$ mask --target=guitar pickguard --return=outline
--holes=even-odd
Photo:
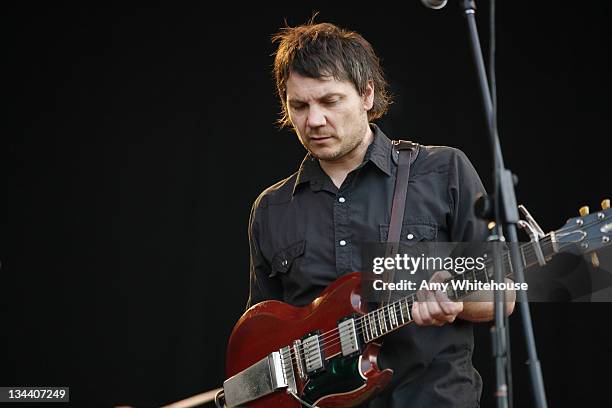
[[[321,373],[306,383],[303,391],[302,398],[307,402],[314,405],[322,398],[352,392],[364,386],[366,382],[366,378],[362,374],[360,370],[362,355],[345,357],[337,356],[329,360],[327,370]]]

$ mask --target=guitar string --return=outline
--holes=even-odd
[[[336,326],[335,328],[328,331],[322,334],[318,338],[319,342],[328,342],[337,334],[334,332],[339,332],[339,330]],[[528,258],[535,254],[535,251],[532,246],[526,246],[526,250],[523,250],[524,258]],[[540,241],[541,245],[546,245],[551,242],[549,237]],[[503,262],[509,260],[509,253],[503,253]],[[362,323],[363,316],[356,319],[358,323]],[[313,344],[308,347],[315,349],[318,347],[317,344]],[[304,352],[309,352],[313,350],[306,350],[305,347],[301,347]],[[357,323],[355,329],[360,329],[364,325],[358,326]],[[487,265],[491,266],[492,261],[488,261]],[[377,314],[377,311],[372,311],[371,314]],[[484,273],[484,269],[482,272],[472,272],[477,273]],[[487,277],[486,273],[483,277]],[[488,266],[486,269],[489,270]]]
[[[365,320],[369,316],[370,331],[372,331],[372,320],[374,320],[374,327],[382,333],[377,334],[368,341],[369,342],[383,336],[389,332],[408,324],[413,321],[409,311],[414,302],[414,294],[389,304],[382,309],[382,314],[386,324],[386,319],[388,316],[391,329],[383,330],[380,318],[381,310],[377,310],[368,313],[356,319],[359,323],[355,327],[355,334],[358,335],[365,331],[368,324]],[[337,327],[323,334],[318,336],[319,342],[326,339],[328,344],[324,344],[322,348],[315,344],[310,345],[308,350],[302,345],[302,354],[311,352],[310,348],[314,349],[319,348],[324,351],[342,342],[342,335],[338,336],[335,332],[340,332]],[[536,252],[533,245],[526,244],[520,246],[518,250],[522,250],[523,260],[526,262],[528,257],[532,257]],[[401,306],[402,301],[406,303],[409,320],[400,324],[395,307],[396,303],[400,308],[400,318],[402,317]],[[552,243],[551,235],[549,232],[544,238],[539,241],[542,249],[551,249],[544,246]],[[294,348],[290,346],[285,346],[289,352],[289,358],[293,365],[293,358],[301,358],[295,354]],[[579,242],[586,242],[582,240],[565,244],[557,241],[558,248],[555,252],[559,251],[565,247],[573,245]],[[507,261],[511,267],[510,256],[507,251],[502,254],[502,262]],[[395,319],[398,323],[397,327],[393,327],[391,316],[391,306],[395,315]],[[604,219],[598,219],[594,222],[582,226],[583,228],[604,222]],[[488,268],[483,269],[484,276],[488,281]],[[329,339],[337,336],[337,341],[329,344]],[[457,301],[461,298],[453,288]],[[555,233],[558,234],[563,233],[565,228],[562,228]],[[478,272],[472,271],[475,279]],[[287,357],[287,351],[285,351],[282,356]],[[467,296],[467,292],[462,296]],[[592,240],[586,240],[587,243]],[[523,266],[526,268],[529,264]]]
[[[525,261],[530,257],[535,256],[536,251],[529,241],[519,246],[519,250],[522,250],[522,254]],[[340,330],[337,327],[319,335],[319,341],[324,341],[335,335],[335,332]],[[552,244],[552,240],[551,233],[547,233],[543,238],[538,241],[543,249],[550,249],[550,247],[546,248],[544,245]],[[598,218],[592,222],[581,225],[582,228],[590,227],[604,222],[606,218],[602,219]],[[565,226],[554,232],[558,235],[565,232],[572,227],[571,225],[566,227]],[[502,262],[507,261],[510,265],[510,256],[508,252],[502,254],[503,257]],[[566,244],[558,242],[560,251],[562,247],[574,245],[578,242],[571,242]],[[317,344],[314,344],[310,347],[317,348]],[[488,268],[484,269],[488,271]]]
[[[415,294],[411,294],[384,307],[368,313],[356,319],[359,323],[355,325],[355,335],[363,334],[369,326],[371,333],[373,325],[380,334],[373,335],[368,342],[383,336],[389,332],[408,324],[412,322],[413,318],[410,310],[414,302]],[[326,351],[332,347],[341,343],[344,337],[352,335],[350,333],[345,335],[328,336],[327,343],[323,343],[322,351]],[[401,311],[403,307],[407,310],[408,316],[400,324],[401,316],[397,315],[396,305]],[[391,322],[391,310],[392,308],[398,323],[395,327]],[[317,345],[312,345],[308,349],[304,348],[303,353],[309,353],[317,349]],[[385,327],[387,327],[386,321],[389,321],[390,329],[384,329],[382,322],[384,319]],[[370,322],[366,322],[366,318],[370,318]],[[338,331],[337,328],[330,331]],[[405,306],[401,306],[403,302]],[[467,291],[464,296],[468,294]],[[457,299],[461,298],[460,295]],[[381,313],[383,316],[381,319]]]
[[[405,302],[407,306],[410,315],[410,308],[414,302],[414,296],[410,295],[410,300],[406,297],[384,307],[368,313],[356,319],[355,331],[359,334],[367,329],[368,325],[372,325],[373,319],[376,331],[381,333],[372,337],[370,341],[380,337],[391,330],[384,330],[381,321],[380,312],[384,315],[383,320],[388,318],[392,331],[397,328],[412,321],[412,317],[409,317],[409,321],[394,327],[391,323],[391,306],[395,307],[397,303],[401,310],[401,302]],[[320,348],[324,351],[342,342],[342,336],[334,332],[340,332],[337,327],[319,336],[319,343],[324,343],[322,348],[317,344],[310,344],[306,349],[306,345],[302,342],[302,353],[309,353]],[[479,272],[472,271],[474,278],[478,278],[480,274],[488,280],[488,268]],[[524,254],[525,259],[531,257],[535,252],[532,247],[528,247]],[[509,262],[509,255],[506,251],[503,255],[503,261]],[[546,245],[550,243],[542,239],[541,244]],[[370,322],[365,321],[366,318],[370,318]],[[467,292],[462,296],[468,296]],[[487,262],[489,265],[493,262]],[[399,322],[397,315],[396,311],[396,317]]]
[[[392,303],[382,308],[364,315],[357,319],[359,321],[355,328],[356,335],[363,333],[371,338],[366,342],[374,340],[414,320],[410,316],[408,322],[399,323],[401,316],[398,316],[396,307],[402,308],[401,302],[405,303],[409,316],[411,307],[414,303],[414,296],[411,295],[409,300],[408,297]],[[325,351],[334,346],[342,342],[344,336],[351,336],[351,333],[343,335],[337,335],[328,336],[327,343],[323,343],[322,351]],[[481,274],[480,278],[484,277],[488,280],[489,274],[483,270],[482,272],[474,272],[474,278]],[[466,292],[458,296],[456,291],[453,290],[456,300],[466,296],[472,292]],[[395,319],[398,323],[394,328],[391,316],[391,308],[395,312]],[[304,352],[310,352],[318,348],[317,344],[313,344],[308,349],[304,349]],[[381,323],[384,318],[385,327],[388,320],[390,329],[385,329]],[[525,251],[525,258],[528,258],[534,251],[529,252]],[[503,254],[506,261],[509,261],[509,255],[507,252]],[[369,336],[366,331],[370,326],[370,332],[374,334]],[[376,329],[376,334],[373,333],[372,326]],[[337,327],[329,332],[338,331]],[[548,243],[543,241],[542,244],[546,245]],[[572,244],[562,244],[566,246]],[[332,339],[337,341],[330,342]],[[369,318],[370,322],[365,320]],[[381,313],[384,317],[381,318]]]
[[[318,343],[323,342],[323,348],[320,349],[324,351],[338,344],[342,341],[342,336],[337,334],[340,330],[336,327],[318,336]],[[368,322],[365,322],[365,319],[368,315],[370,320],[374,319],[377,329],[382,329],[380,317],[378,316],[380,311],[375,310],[356,319],[355,331],[360,333],[366,329]],[[523,257],[526,262],[529,257],[534,256],[535,252],[534,246],[527,243],[522,244],[519,248],[522,252]],[[304,342],[298,347],[298,352],[300,347],[303,354],[310,353],[321,346],[318,344],[310,344],[307,350]],[[550,233],[543,237],[539,242],[543,249],[551,249],[544,246],[552,243],[552,238]],[[597,218],[595,222],[589,223],[582,226],[583,228],[604,222],[604,219]],[[390,310],[388,310],[391,304],[383,308],[383,315],[388,316],[391,320]],[[510,261],[510,256],[508,252],[502,253],[502,262]],[[559,246],[559,251],[562,247],[576,244],[576,241],[566,244],[558,242]],[[392,303],[394,305],[403,301],[407,302],[407,306],[409,301],[407,297],[403,299]],[[554,232],[557,234],[564,233],[566,228],[565,227]],[[370,341],[380,337],[389,332],[388,328],[385,333],[373,337]],[[487,268],[482,271],[484,273],[484,277],[488,279]],[[295,353],[292,346],[288,346],[292,353]],[[391,331],[400,327],[400,324],[396,327],[391,327]],[[340,341],[330,342],[335,337]],[[472,271],[475,277],[477,272]],[[408,323],[412,321],[411,317]],[[408,305],[412,306],[413,302]],[[401,308],[401,304],[398,306]],[[491,263],[492,261],[487,262]]]
[[[536,250],[528,243],[518,248],[522,251],[522,255],[527,264],[523,267],[531,265],[532,262],[527,262],[530,261],[537,262],[537,258],[535,255]],[[539,241],[541,245],[542,249],[551,249],[552,245],[553,244],[549,233],[546,237]],[[338,331],[338,328],[334,328],[329,331],[324,333],[319,336],[320,341],[328,340],[331,337],[328,335],[335,335],[334,331]],[[507,263],[512,269],[509,252],[504,252],[502,263]],[[576,243],[564,244],[560,243],[559,249],[566,246],[571,245]],[[492,261],[488,261],[487,265],[492,267]],[[484,273],[484,269],[483,272],[476,272],[472,271],[473,274],[478,273]],[[595,223],[585,225],[587,226],[599,223],[598,221]],[[561,228],[557,233],[564,231]],[[484,275],[486,279],[489,275]],[[488,272],[489,267],[485,268]],[[316,345],[312,346],[316,348]]]
[[[369,341],[382,337],[385,334],[413,321],[413,319],[410,315],[410,309],[414,302],[414,295],[410,295],[384,307],[363,315],[356,319],[355,329],[356,335],[366,331],[369,326],[372,333],[372,326],[373,324],[377,333]],[[337,327],[319,336],[319,343],[323,342],[323,347],[318,344],[310,344],[306,349],[306,344],[302,343],[302,353],[306,354],[318,349],[325,351],[334,346],[341,343],[344,336],[350,336],[350,333],[343,335],[338,334],[339,330]],[[405,303],[409,316],[409,320],[394,327],[391,321],[391,308],[394,308],[396,320],[399,322],[401,315],[397,317],[396,305],[401,309],[402,307],[401,302]],[[488,268],[479,272],[472,271],[475,280],[479,280],[477,275],[483,274],[480,278],[485,277],[488,281]],[[535,252],[532,247],[527,247],[530,252],[524,251],[524,257],[528,258]],[[381,321],[385,319],[385,328],[387,319],[391,328],[384,330]],[[506,251],[503,255],[504,261],[509,261],[509,255]],[[457,300],[470,294],[472,292],[467,292],[460,296],[455,296]],[[290,350],[294,356],[296,354],[290,345]],[[542,239],[541,243],[545,245],[549,243]],[[384,317],[380,317],[381,312]],[[365,321],[369,318],[370,322]]]
[[[390,331],[388,328],[385,332],[381,323],[380,310],[376,310],[363,315],[356,319],[355,332],[359,334],[366,331],[368,324],[372,325],[372,320],[374,320],[374,326],[377,332],[382,332],[372,337],[369,341],[379,338]],[[342,335],[335,333],[340,331],[337,327],[326,332],[319,336],[319,344],[310,344],[306,349],[306,345],[302,342],[302,353],[305,354],[320,349],[324,351],[342,342]],[[414,302],[414,296],[410,295],[411,300],[408,297],[392,303],[394,305],[398,303],[401,309],[401,301],[405,302],[408,308],[408,314]],[[534,247],[527,244],[523,247],[527,248],[523,252],[525,260],[535,254]],[[549,235],[539,242],[544,247],[541,249],[551,249],[546,247],[550,243],[552,247],[552,241]],[[391,319],[390,311],[388,308],[392,305],[387,305],[383,310],[383,319],[387,318]],[[488,278],[488,267],[480,272],[473,272],[476,279],[476,274],[484,273],[483,277]],[[502,262],[509,262],[510,257],[508,252],[504,252]],[[390,323],[391,327],[391,331],[400,327],[401,325],[394,327]],[[560,249],[563,245],[568,246],[575,243],[561,244]],[[364,320],[367,318],[371,319],[369,323]],[[405,324],[409,323],[413,320],[410,316],[410,320]],[[323,342],[323,347],[319,347],[321,342]],[[491,264],[490,260],[487,264]]]
[[[414,294],[394,302],[382,308],[363,315],[357,319],[360,324],[355,326],[355,335],[357,336],[363,333],[367,336],[366,329],[370,326],[370,332],[373,332],[372,327],[373,325],[379,333],[374,335],[367,341],[368,343],[378,338],[383,336],[389,332],[404,326],[414,321],[409,312],[414,303]],[[336,341],[326,343],[319,349],[323,352],[342,342],[344,336],[352,334],[338,335],[336,339],[330,338]],[[409,315],[408,320],[400,323],[401,316],[397,315],[396,305],[402,308],[401,302],[404,302]],[[460,295],[454,290],[456,301],[472,293],[467,291]],[[390,329],[384,329],[381,323],[381,313],[385,322],[385,327],[387,327],[386,322],[389,321]],[[391,314],[391,308],[395,314],[395,319],[398,323],[395,327],[392,323]],[[301,358],[289,350],[291,354],[290,358],[293,364],[293,358]],[[487,280],[489,275],[486,269],[481,272]],[[503,256],[507,261],[510,255],[504,252]],[[314,350],[309,350],[304,349],[304,351],[309,353]],[[474,276],[476,279],[476,275],[481,273],[475,271]],[[365,320],[369,315],[370,323]],[[318,345],[312,345],[315,350]],[[329,332],[337,330],[337,328]],[[525,255],[526,259],[529,256]],[[572,244],[565,244],[566,246]]]
[[[380,337],[390,331],[400,327],[403,324],[398,324],[395,328],[391,321],[391,308],[396,313],[395,318],[399,321],[402,315],[398,316],[396,307],[399,307],[403,314],[402,306],[402,302],[406,304],[407,311],[410,316],[410,307],[414,304],[414,296],[410,296],[392,303],[384,307],[383,318],[389,321],[389,325],[392,329],[385,329],[381,323],[380,310],[376,310],[362,316],[358,319],[360,324],[356,324],[356,331],[360,333],[363,332],[371,338],[370,341]],[[490,276],[489,272],[492,262],[487,262],[487,268],[480,271],[472,271],[475,280],[480,281],[484,279],[488,281]],[[533,256],[535,251],[530,247],[523,251],[526,261]],[[329,342],[335,340],[334,337],[338,337],[342,341],[342,335],[328,337],[328,348],[338,344],[338,342]],[[470,294],[472,292],[462,291],[466,293],[460,294],[453,289],[454,295],[453,297],[457,300]],[[367,330],[372,324],[379,334],[368,334]],[[506,251],[503,255],[503,262],[509,263],[510,259],[509,255]],[[547,249],[549,242],[542,241],[543,249]],[[327,349],[324,342],[323,344],[323,350]],[[409,323],[414,319],[409,317]],[[372,328],[370,327],[370,332],[373,332]],[[366,319],[370,319],[369,323]]]

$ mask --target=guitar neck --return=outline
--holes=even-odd
[[[368,343],[402,327],[413,321],[411,312],[412,306],[416,299],[415,293],[380,307],[362,316],[361,324],[364,341]],[[489,258],[485,262],[485,267],[481,270],[472,270],[448,279],[443,283],[448,283],[446,293],[450,300],[460,300],[479,290],[472,288],[476,285],[467,285],[466,282],[488,282],[493,274],[494,267],[493,260]],[[528,242],[519,246],[520,260],[525,269],[537,264],[538,260],[532,244]],[[554,233],[549,233],[539,242],[544,258],[549,260],[558,250]],[[504,276],[509,277],[513,276],[513,269],[509,252],[505,250],[502,254],[502,266]]]

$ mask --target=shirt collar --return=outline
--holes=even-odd
[[[359,167],[363,167],[367,162],[371,162],[388,176],[392,174],[392,143],[377,125],[371,123],[370,126],[373,132],[374,137],[372,142],[368,147],[362,163]],[[299,185],[309,181],[314,192],[322,188],[326,176],[321,168],[318,160],[309,153],[304,158],[299,168],[293,190],[294,195]]]
[[[304,158],[302,162],[298,171],[295,183],[293,190],[294,195],[299,185],[305,183],[310,182],[313,189],[317,191],[320,190],[323,183],[324,177],[324,173],[320,166],[318,160],[313,156],[309,152]]]
[[[392,167],[391,163],[392,157],[392,145],[391,141],[376,124],[369,124],[374,134],[374,139],[368,149],[364,158],[364,164],[369,161],[376,165],[379,169],[389,176],[392,174]]]

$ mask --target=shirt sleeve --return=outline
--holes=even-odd
[[[247,302],[247,309],[257,303],[267,300],[283,300],[282,296],[283,292],[281,283],[278,278],[270,278],[271,269],[269,263],[262,254],[260,242],[261,236],[261,210],[260,205],[261,201],[261,197],[255,201],[252,207],[250,215],[248,232],[250,251],[250,281],[249,298]]]
[[[449,167],[448,191],[451,210],[450,229],[451,242],[485,242],[488,235],[487,226],[486,221],[477,217],[474,212],[474,203],[479,195],[486,195],[486,191],[475,169],[465,154],[461,150],[453,149],[455,154],[451,155],[451,161]]]

